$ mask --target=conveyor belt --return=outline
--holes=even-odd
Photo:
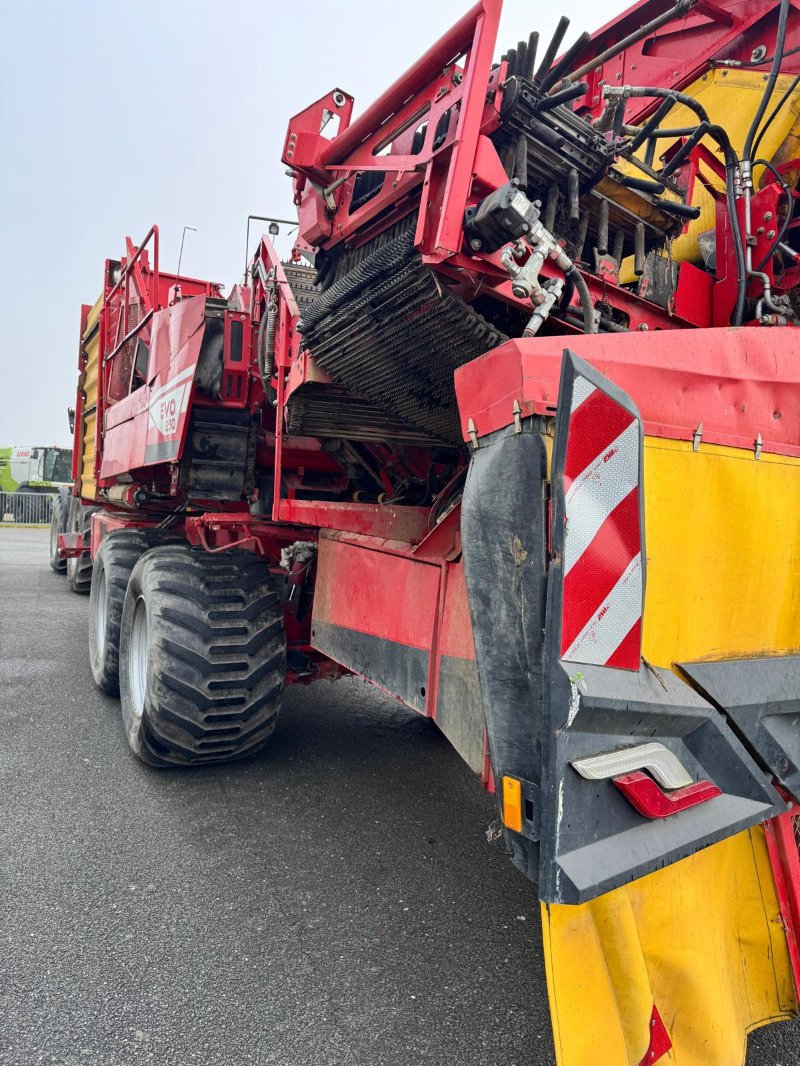
[[[413,230],[407,225],[395,238],[380,245],[343,274],[303,312],[300,327],[307,345],[321,368],[349,390],[373,402],[407,426],[447,443],[460,444],[461,438],[453,381],[455,370],[508,338],[452,293],[441,279],[423,263],[413,246]]]

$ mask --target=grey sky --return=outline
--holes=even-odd
[[[245,223],[248,212],[292,218],[290,185],[278,158],[289,117],[336,85],[355,94],[357,114],[470,6],[470,0],[409,0],[389,5],[361,0],[299,3],[245,0],[228,6],[212,0],[70,0],[0,0],[0,284],[5,308],[0,319],[0,445],[70,443],[65,409],[74,403],[80,304],[93,302],[99,292],[104,258],[121,254],[126,233],[138,242],[154,221],[160,226],[162,268],[175,270],[182,226],[194,225],[199,232],[188,234],[183,266],[186,273],[223,282],[227,292],[243,271]],[[585,29],[593,30],[629,5],[623,2],[506,0],[497,54],[536,28],[547,39],[562,12],[572,19],[567,44]]]

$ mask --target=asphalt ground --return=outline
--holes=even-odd
[[[278,730],[264,754],[246,763],[197,771],[152,771],[136,761],[127,748],[117,702],[98,693],[91,678],[86,649],[87,598],[75,596],[47,566],[47,532],[0,527],[0,1065],[55,1063],[65,1066],[251,1066],[553,1066],[536,892],[507,862],[501,843],[489,844],[486,830],[496,818],[493,802],[432,725],[355,679],[288,690]],[[798,1066],[800,1029],[793,1023],[769,1027],[753,1036],[746,1066]]]

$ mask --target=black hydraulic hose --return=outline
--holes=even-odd
[[[753,142],[773,92],[783,58],[783,51],[784,47],[790,0],[781,0],[776,38],[775,52],[771,69],[758,107],[746,136],[742,153],[742,158],[748,160],[752,158],[752,152]]]
[[[681,166],[684,161],[709,129],[709,123],[701,122],[681,147],[663,168],[660,172],[661,178],[666,178]]]
[[[682,103],[694,112],[702,122],[710,122],[707,112],[696,99],[680,91],[656,86],[636,86],[630,95],[638,97],[649,97],[661,99],[671,99],[678,103]]]
[[[549,72],[565,34],[570,24],[570,19],[562,15],[551,40],[548,45],[540,65],[537,71],[534,80],[540,84]]]
[[[679,137],[689,136],[696,130],[696,126],[688,127],[664,128],[654,129],[649,135],[650,139],[678,138]]]
[[[659,208],[667,213],[683,220],[694,220],[700,217],[701,212],[701,208],[677,201],[672,201],[660,198],[656,198],[654,202]]]
[[[567,283],[573,283],[578,292],[583,314],[584,333],[592,334],[597,332],[595,321],[594,308],[588,286],[574,262],[564,273]]]
[[[575,290],[575,284],[573,278],[567,275],[565,278],[564,288],[558,306],[558,313],[562,316],[566,314],[570,306]]]
[[[758,67],[773,63],[775,55],[772,56],[766,56],[762,59],[755,61],[743,61],[729,60],[717,61],[719,65],[738,68]],[[785,59],[800,52],[800,45],[791,49],[783,51],[781,55],[781,60]]]
[[[524,41],[519,41],[516,50],[516,61],[514,73],[519,76],[523,76],[523,71],[527,70],[527,43]]]
[[[652,136],[657,127],[660,122],[672,108],[673,104],[671,99],[665,99],[653,114],[634,136],[628,148],[630,152],[635,152],[644,140]]]
[[[528,40],[526,52],[526,63],[525,68],[520,70],[520,76],[531,82],[533,77],[539,36],[537,31],[532,31]]]
[[[584,95],[588,90],[588,84],[585,82],[580,82],[566,88],[551,96],[545,98],[536,105],[536,113],[539,114],[551,111],[558,106],[562,104],[566,104],[579,97]]]
[[[788,184],[772,163],[763,159],[754,160],[753,166],[761,165],[770,170],[781,187],[783,193],[787,198],[787,212],[775,239],[767,252],[759,263],[754,269],[756,273],[760,272],[784,238],[793,216],[793,197]]]
[[[733,173],[740,164],[733,150],[727,133],[722,127],[711,123],[707,112],[695,99],[681,92],[660,87],[637,87],[631,95],[658,98],[671,98],[692,110],[707,127],[706,133],[715,140],[724,154],[726,171],[726,197],[731,226],[737,269],[737,299],[732,319],[732,325],[741,325],[743,317],[747,280],[743,237],[736,207],[736,200],[733,182]]]
[[[541,92],[547,92],[564,76],[568,73],[572,64],[576,61],[578,57],[592,41],[592,35],[585,31],[570,47],[562,57],[543,78],[540,86]]]
[[[662,194],[665,190],[665,186],[660,182],[646,179],[642,179],[627,175],[623,175],[619,180],[622,185],[628,188],[647,193],[658,195]]]
[[[762,140],[774,120],[788,99],[800,83],[800,74],[797,74],[780,99],[778,103],[759,131],[752,148],[752,154],[755,156],[758,152]]]

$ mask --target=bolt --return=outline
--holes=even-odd
[[[773,217],[772,212],[768,211],[766,211],[763,216],[765,222],[766,221],[770,221]]]
[[[639,324],[638,329],[640,331],[648,331],[649,327],[647,323],[643,322]]]
[[[775,230],[771,229],[767,232],[767,238],[771,240],[775,237]]]
[[[470,241],[470,246],[473,250],[477,251],[481,249],[482,245],[482,240],[475,238]]]

